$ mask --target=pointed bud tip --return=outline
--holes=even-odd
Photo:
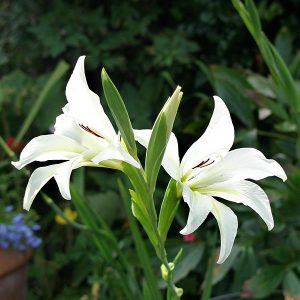
[[[102,77],[105,76],[107,77],[107,73],[104,67],[103,67],[101,71],[101,75]]]

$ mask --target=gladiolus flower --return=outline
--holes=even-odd
[[[23,205],[24,209],[29,210],[32,203],[35,197],[42,187],[54,176],[61,194],[66,199],[71,199],[69,185],[70,177],[72,170],[84,166],[112,168],[122,170],[122,162],[128,163],[138,168],[140,167],[139,163],[130,155],[123,148],[120,141],[120,135],[116,133],[110,121],[101,106],[99,97],[88,88],[84,68],[84,56],[79,58],[66,88],[66,95],[68,103],[63,107],[63,114],[57,117],[56,121],[54,134],[42,135],[31,140],[26,146],[21,153],[19,161],[11,163],[19,169],[34,161],[64,160],[64,162],[43,167],[36,169],[32,174],[29,180],[25,193]]]
[[[178,143],[175,135],[171,133],[162,164],[167,173],[181,184],[184,201],[188,204],[190,210],[186,226],[179,233],[188,235],[194,232],[204,221],[209,213],[213,214],[218,223],[221,237],[221,245],[218,263],[222,263],[230,254],[237,231],[238,225],[237,217],[229,207],[214,198],[216,197],[248,206],[258,213],[267,225],[269,230],[273,229],[274,223],[268,197],[258,185],[245,179],[259,180],[269,176],[276,176],[285,181],[287,177],[281,166],[274,160],[268,159],[259,151],[253,148],[242,148],[229,151],[233,144],[234,138],[234,129],[228,109],[222,99],[214,96],[215,108],[209,124],[205,132],[187,151],[180,162],[179,158]],[[135,130],[134,134],[137,141],[147,148],[151,134],[151,130]]]

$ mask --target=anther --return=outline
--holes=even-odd
[[[210,163],[209,160],[210,162],[210,158],[209,158],[205,160],[199,163],[199,164],[192,168],[193,169],[198,168],[202,168],[210,165],[214,163],[214,161],[213,159]]]
[[[103,137],[90,129],[89,127],[82,124],[78,124],[81,128],[90,133],[98,137],[103,138]]]

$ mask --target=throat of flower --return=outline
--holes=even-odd
[[[205,167],[212,165],[212,164],[216,161],[210,158],[206,158],[208,159],[203,160],[199,163],[193,167],[182,176],[181,179],[182,182],[188,182],[195,178],[196,176],[200,174]]]

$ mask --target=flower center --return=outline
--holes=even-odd
[[[90,133],[96,136],[97,137],[103,138],[103,137],[92,130],[87,126],[86,126],[82,124],[78,124],[81,128],[89,133]]]
[[[186,182],[190,181],[199,175],[202,171],[201,169],[210,165],[214,163],[215,161],[215,159],[207,158],[206,160],[202,160],[200,163],[193,167],[183,176],[181,180]]]

